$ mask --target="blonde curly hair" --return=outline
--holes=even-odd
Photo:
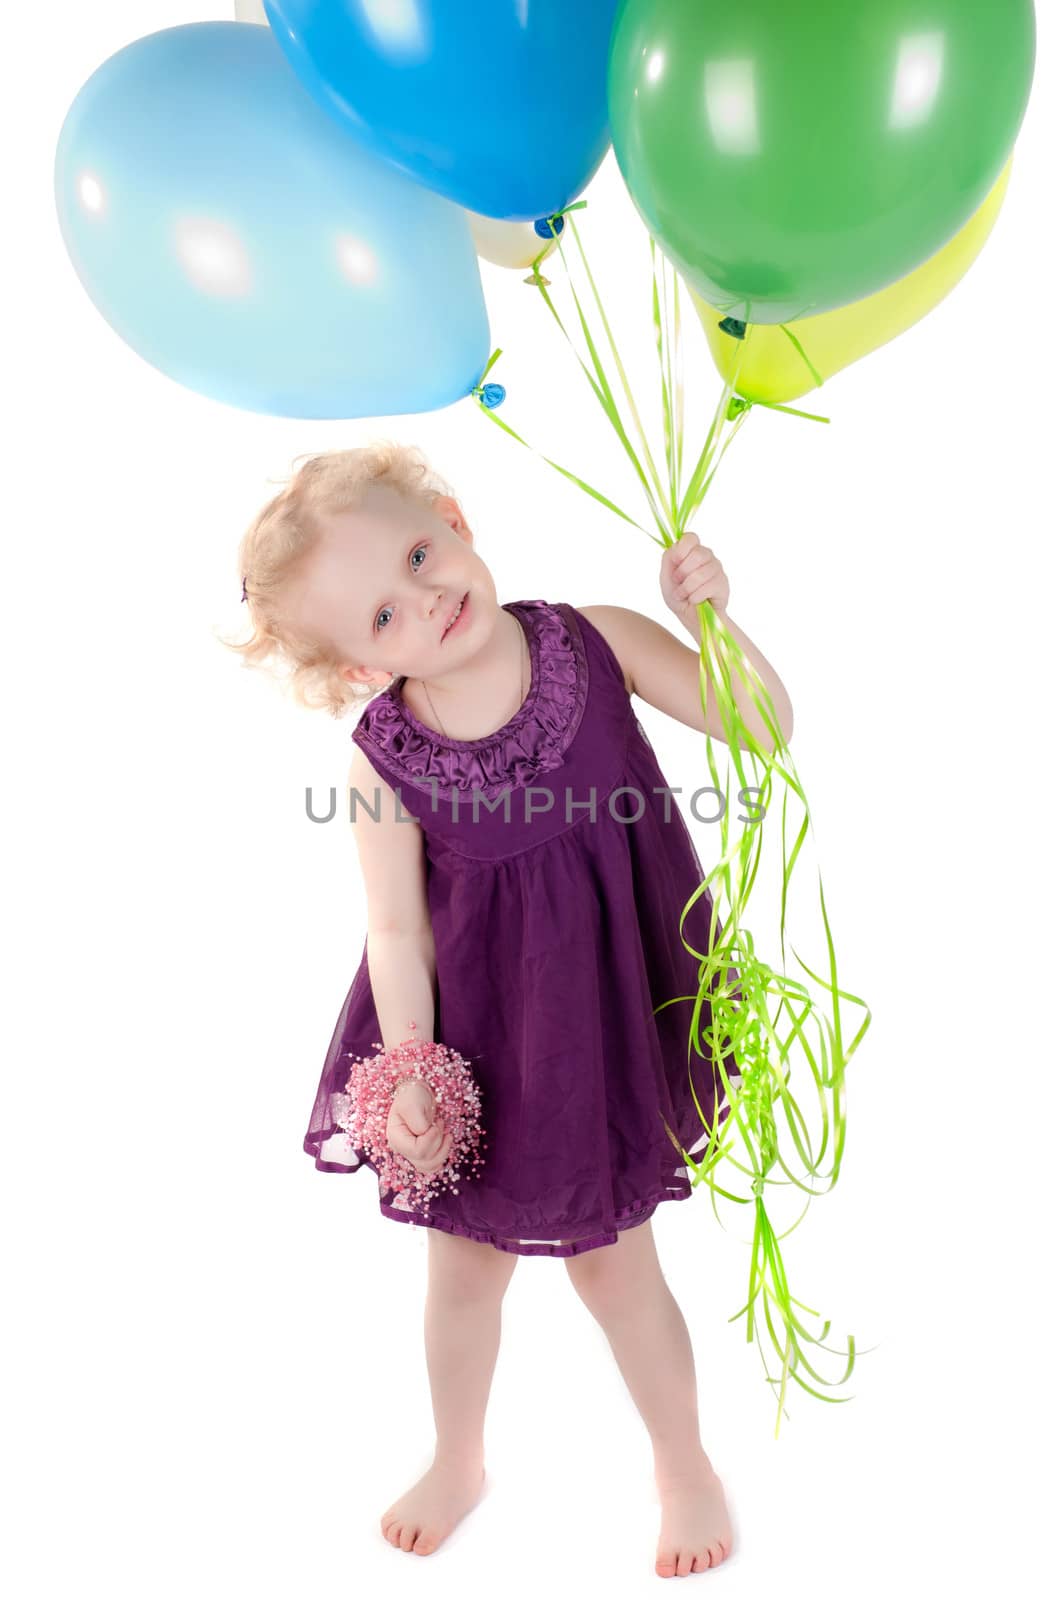
[[[318,541],[321,531],[319,515],[357,509],[363,502],[366,489],[373,484],[388,485],[409,498],[431,504],[438,495],[452,495],[452,488],[434,471],[418,448],[389,440],[375,440],[366,446],[308,456],[282,490],[259,511],[241,539],[238,560],[252,628],[250,639],[220,641],[243,658],[244,666],[265,668],[284,680],[295,701],[308,709],[325,709],[340,718],[350,707],[363,705],[379,691],[372,686],[352,684],[340,675],[341,661],[327,642],[295,629],[284,616],[282,602],[286,585]]]

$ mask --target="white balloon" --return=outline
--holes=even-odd
[[[549,255],[556,247],[556,239],[544,239],[535,233],[534,222],[517,222],[493,218],[465,210],[478,254],[483,259],[500,266],[512,268],[529,267],[544,248]]]
[[[235,0],[235,20],[244,22],[268,25],[268,20],[266,16],[262,0]]]

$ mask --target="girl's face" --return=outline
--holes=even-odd
[[[496,625],[499,604],[490,572],[472,548],[473,536],[455,499],[440,495],[432,505],[407,499],[391,486],[371,484],[360,510],[333,514],[324,520],[321,538],[298,580],[293,581],[292,619],[327,637],[347,665],[343,674],[352,682],[384,683],[394,674],[435,680],[460,665],[482,645]],[[462,615],[452,638],[443,636],[459,602],[463,600]]]

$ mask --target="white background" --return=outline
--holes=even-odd
[[[349,829],[308,823],[303,793],[344,784],[352,723],[298,710],[217,642],[243,629],[235,551],[243,528],[301,454],[389,435],[419,443],[458,493],[501,597],[626,604],[675,627],[657,589],[658,549],[492,426],[469,400],[432,415],[318,424],[244,414],[179,387],[120,342],[86,296],[61,245],[51,194],[54,141],[77,88],[119,46],[158,28],[232,12],[173,0],[33,7],[8,53],[5,287],[8,419],[4,628],[9,984],[5,1086],[7,1441],[14,1476],[4,1561],[19,1600],[104,1586],[112,1597],[407,1593],[539,1595],[546,1584],[627,1596],[658,1591],[650,1446],[605,1342],[556,1259],[523,1258],[508,1294],[487,1435],[488,1495],[428,1564],[391,1548],[378,1515],[428,1464],[433,1438],[422,1342],[426,1234],[379,1218],[373,1177],[318,1174],[300,1147],[324,1052],[363,943],[363,900]],[[730,1207],[720,1228],[705,1190],[656,1214],[658,1248],[697,1349],[704,1443],[727,1484],[738,1536],[734,1556],[702,1583],[745,1597],[783,1585],[793,1599],[1051,1588],[1049,1465],[1058,1367],[1051,1299],[1059,1220],[1052,1206],[1058,1100],[1056,771],[1060,339],[1054,237],[1062,91],[1059,12],[1042,5],[1037,77],[1000,222],[970,274],[927,320],[802,403],[831,417],[829,428],[758,409],[735,442],[694,525],[730,573],[732,614],[778,666],[796,707],[793,755],[810,800],[821,871],[844,985],[869,1000],[874,1021],[849,1070],[848,1138],[840,1181],[782,1245],[794,1292],[865,1350],[840,1406],[792,1390],[780,1440],[758,1352],[742,1337],[749,1213]],[[508,423],[642,517],[636,483],[568,348],[522,274],[483,268]],[[656,402],[644,232],[609,157],[591,187],[582,233],[651,416]],[[635,701],[670,781],[689,791],[706,778],[699,737]],[[691,312],[687,376],[709,402],[719,386]],[[752,922],[769,958],[777,905],[768,895]],[[780,1231],[798,1214],[786,1195],[772,1207]],[[696,835],[711,864],[715,829]]]

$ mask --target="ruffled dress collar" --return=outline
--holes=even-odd
[[[419,721],[401,698],[402,677],[397,679],[365,708],[351,736],[396,778],[436,779],[438,796],[467,795],[476,789],[490,798],[506,789],[531,783],[538,775],[559,767],[579,725],[587,699],[588,671],[585,648],[577,626],[571,627],[561,608],[542,600],[505,602],[503,606],[520,620],[529,642],[530,680],[529,693],[512,718],[491,734],[473,741],[451,739]]]

